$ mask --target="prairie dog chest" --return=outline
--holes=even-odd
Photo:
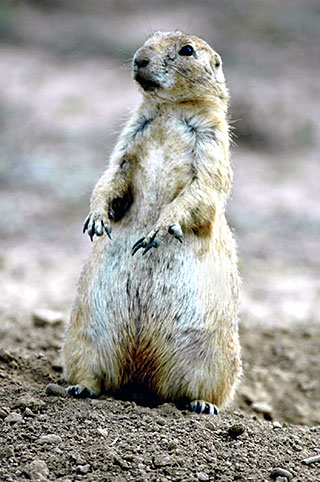
[[[136,123],[134,135],[134,139],[127,153],[135,157],[137,164],[137,168],[135,178],[135,182],[143,192],[149,192],[152,196],[162,197],[164,202],[170,202],[177,194],[189,181],[192,176],[192,167],[194,158],[195,136],[193,132],[189,129],[185,119],[171,114],[172,115],[139,116]]]

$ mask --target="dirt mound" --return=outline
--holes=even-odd
[[[267,480],[289,474],[273,470],[277,468],[288,470],[294,481],[319,481],[319,463],[307,465],[302,461],[319,453],[320,426],[309,427],[289,425],[286,420],[309,423],[319,422],[319,402],[316,398],[317,352],[316,342],[320,334],[315,327],[290,333],[286,330],[276,329],[273,333],[243,328],[241,333],[245,373],[235,405],[218,416],[202,416],[179,410],[173,405],[165,404],[155,408],[138,406],[133,402],[119,401],[105,395],[96,400],[77,400],[46,395],[45,388],[48,383],[61,383],[61,366],[59,358],[59,348],[63,331],[62,327],[37,327],[31,322],[17,331],[17,325],[12,324],[12,329],[5,338],[7,348],[0,349],[0,389],[1,457],[0,480],[11,481],[33,480],[152,481],[232,481]],[[303,397],[307,399],[309,411],[302,402]]]

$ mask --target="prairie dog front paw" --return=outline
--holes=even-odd
[[[98,236],[102,236],[105,231],[111,240],[111,227],[109,223],[109,219],[107,215],[100,212],[91,212],[87,217],[84,223],[83,228],[83,233],[87,232],[92,242],[94,235]]]
[[[180,243],[183,243],[182,229],[179,223],[173,223],[168,226],[164,226],[158,225],[146,236],[138,240],[135,244],[132,249],[132,255],[134,255],[140,248],[144,248],[143,255],[147,253],[151,248],[158,248],[164,238],[168,233],[170,234],[180,241]]]

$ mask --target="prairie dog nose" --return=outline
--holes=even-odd
[[[138,69],[146,67],[149,64],[150,60],[150,59],[144,56],[143,58],[142,56],[140,57],[138,56],[134,58],[134,64],[135,68],[139,68]]]

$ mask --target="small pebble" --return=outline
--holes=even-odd
[[[209,475],[204,472],[197,472],[196,475],[199,481],[209,481]]]
[[[9,415],[10,411],[7,407],[1,407],[0,410],[0,416],[1,418],[5,418]]]
[[[274,429],[278,429],[282,428],[282,426],[280,422],[276,421],[274,421],[273,424],[272,423]]]
[[[24,472],[28,475],[30,479],[38,481],[47,480],[47,478],[49,474],[49,470],[45,462],[41,460],[37,459],[35,459],[24,467]]]
[[[86,465],[86,461],[80,457],[77,457],[75,461],[77,463],[75,464],[79,466],[83,465]]]
[[[12,424],[21,422],[23,419],[22,415],[19,413],[15,412],[11,412],[4,420],[6,422]]]
[[[237,438],[245,432],[245,428],[243,425],[239,424],[235,424],[228,428],[228,434],[231,438],[235,439]]]
[[[49,325],[53,326],[57,326],[62,324],[64,322],[64,318],[65,318],[63,313],[58,311],[46,309],[36,309],[32,314],[32,319],[34,326],[39,327],[44,327]]]
[[[252,408],[255,412],[264,414],[265,415],[271,416],[272,412],[273,411],[272,406],[265,402],[256,402],[252,404]]]
[[[37,410],[43,409],[46,405],[46,403],[45,402],[41,400],[31,396],[31,395],[27,393],[19,397],[14,406],[15,407],[19,407],[24,408],[26,407],[31,408]]]
[[[29,407],[26,407],[23,413],[25,417],[29,417],[31,418],[35,417],[35,415]]]
[[[155,467],[163,467],[168,465],[171,463],[171,459],[169,456],[165,456],[165,455],[163,456],[158,456],[154,457],[154,463]]]
[[[52,368],[56,371],[58,372],[62,372],[63,371],[63,367],[61,361],[59,357],[58,357],[54,359],[51,363]]]
[[[97,428],[97,431],[101,436],[106,438],[108,435],[108,430],[106,429],[101,428]]]
[[[162,418],[158,418],[156,421],[157,424],[161,426],[165,426],[166,425],[166,421]]]
[[[170,450],[174,450],[178,447],[177,442],[174,441],[170,441],[168,444],[168,449]]]
[[[302,460],[303,465],[304,464],[309,465],[313,463],[317,463],[320,462],[320,454],[312,457],[310,457],[309,458]]]
[[[67,397],[67,393],[65,388],[59,385],[55,384],[48,384],[46,387],[46,394],[49,396],[57,396],[65,398]]]
[[[37,443],[40,444],[47,444],[45,443],[55,444],[62,443],[62,440],[60,436],[53,434],[49,434],[47,435],[43,435],[38,439]]]
[[[287,479],[287,480],[291,480],[293,477],[293,476],[290,472],[285,469],[277,467],[272,470],[270,475],[273,480],[278,480],[279,477],[283,477]]]
[[[5,453],[8,458],[13,457],[15,456],[14,447],[11,445],[10,444],[7,448],[6,446]]]
[[[78,465],[76,471],[80,474],[86,474],[88,473],[90,469],[90,465],[86,464],[88,465]]]

